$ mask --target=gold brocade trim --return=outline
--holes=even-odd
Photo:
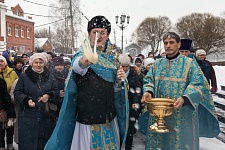
[[[156,80],[173,81],[182,82],[186,82],[187,81],[188,73],[190,69],[192,59],[190,58],[189,57],[186,68],[184,69],[186,69],[185,72],[184,78],[169,77],[164,77],[158,76],[160,77],[155,77]]]
[[[201,98],[203,98],[203,94],[201,90],[192,85],[188,85],[188,88],[192,88],[198,92],[201,96]]]
[[[100,125],[96,124],[91,126],[93,128],[90,130],[93,130],[97,132],[100,132]]]

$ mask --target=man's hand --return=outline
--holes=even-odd
[[[118,71],[117,69],[117,83],[120,83],[126,79],[126,74],[123,69],[119,69]]]
[[[152,99],[152,95],[150,93],[146,92],[145,92],[142,97],[141,102],[141,103],[145,103],[147,101],[145,100]]]
[[[29,107],[35,107],[35,104],[31,98],[28,102]]]
[[[181,97],[180,96],[174,104],[173,104],[175,109],[177,109],[182,107],[184,103],[184,99]]]
[[[80,64],[83,65],[89,65],[94,64],[90,62],[85,55],[83,55],[80,60]]]

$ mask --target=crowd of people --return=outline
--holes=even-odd
[[[180,39],[179,35],[173,32],[166,33],[163,38],[164,48],[159,50],[159,54],[155,57],[155,53],[150,52],[146,58],[143,54],[133,57],[128,54],[122,54],[116,51],[109,39],[111,28],[111,23],[103,16],[95,16],[88,23],[87,29],[88,35],[81,47],[74,55],[70,65],[66,64],[62,56],[56,56],[50,52],[34,53],[26,52],[12,62],[10,62],[9,56],[6,51],[0,55],[0,146],[0,150],[14,150],[13,141],[18,144],[19,150],[89,150],[100,149],[119,150],[123,148],[126,150],[131,150],[133,146],[133,136],[139,130],[146,135],[146,150],[154,149],[171,150],[179,149],[183,150],[188,149],[199,149],[199,136],[212,137],[217,136],[220,132],[211,94],[217,92],[217,88],[215,72],[210,62],[206,60],[206,53],[202,48],[193,53],[192,39]],[[154,132],[148,128],[156,119],[145,110],[146,99],[163,98],[169,98],[177,100],[173,105],[175,112],[170,116],[166,118],[167,124],[176,128],[176,130],[165,134]],[[92,50],[97,53],[97,61],[93,61]],[[55,113],[53,115],[49,113],[49,109]],[[86,52],[89,47],[91,52]]]

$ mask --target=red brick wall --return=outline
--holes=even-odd
[[[48,39],[47,42],[43,45],[42,49],[43,48],[45,52],[52,52],[52,46],[49,41]]]
[[[13,50],[16,45],[18,50],[18,55],[21,55],[20,48],[21,46],[25,46],[25,51],[30,50],[30,51],[34,51],[34,23],[18,19],[8,16],[6,16],[6,40],[7,44],[6,47],[8,50],[10,46]],[[15,37],[15,27],[18,27],[18,37]],[[30,30],[30,38],[27,38],[27,28],[31,29]],[[8,34],[8,26],[11,26],[11,36],[9,35]],[[21,28],[24,28],[24,37],[21,37]]]
[[[21,8],[19,4],[18,3],[15,7],[11,7],[11,9],[14,15],[17,15],[17,11],[20,11],[20,16],[24,17],[23,9]]]

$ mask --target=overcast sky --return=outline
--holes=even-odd
[[[96,15],[103,15],[107,17],[111,23],[113,28],[116,32],[116,40],[118,44],[120,44],[121,36],[121,31],[115,22],[115,16],[118,15],[125,14],[130,16],[130,24],[125,28],[124,35],[124,40],[125,44],[129,40],[131,35],[137,27],[146,17],[150,17],[167,16],[171,20],[173,24],[176,23],[179,18],[186,15],[189,15],[194,12],[205,13],[210,13],[216,16],[220,16],[225,10],[225,0],[169,0],[171,1],[165,0],[80,0],[80,5],[81,9],[85,16],[86,16],[90,19]],[[27,2],[28,1],[48,5],[52,3],[56,3],[58,1],[56,0],[5,0],[5,2],[9,7],[14,6],[19,3],[23,10],[28,13],[42,15],[48,15],[48,11],[49,7],[41,6],[37,5]],[[35,27],[50,22],[52,22],[46,18],[42,17],[38,17],[32,16],[35,23]],[[87,25],[87,20],[83,17],[83,27],[82,28],[85,32],[85,28]],[[114,41],[113,33],[111,34],[112,41]]]

